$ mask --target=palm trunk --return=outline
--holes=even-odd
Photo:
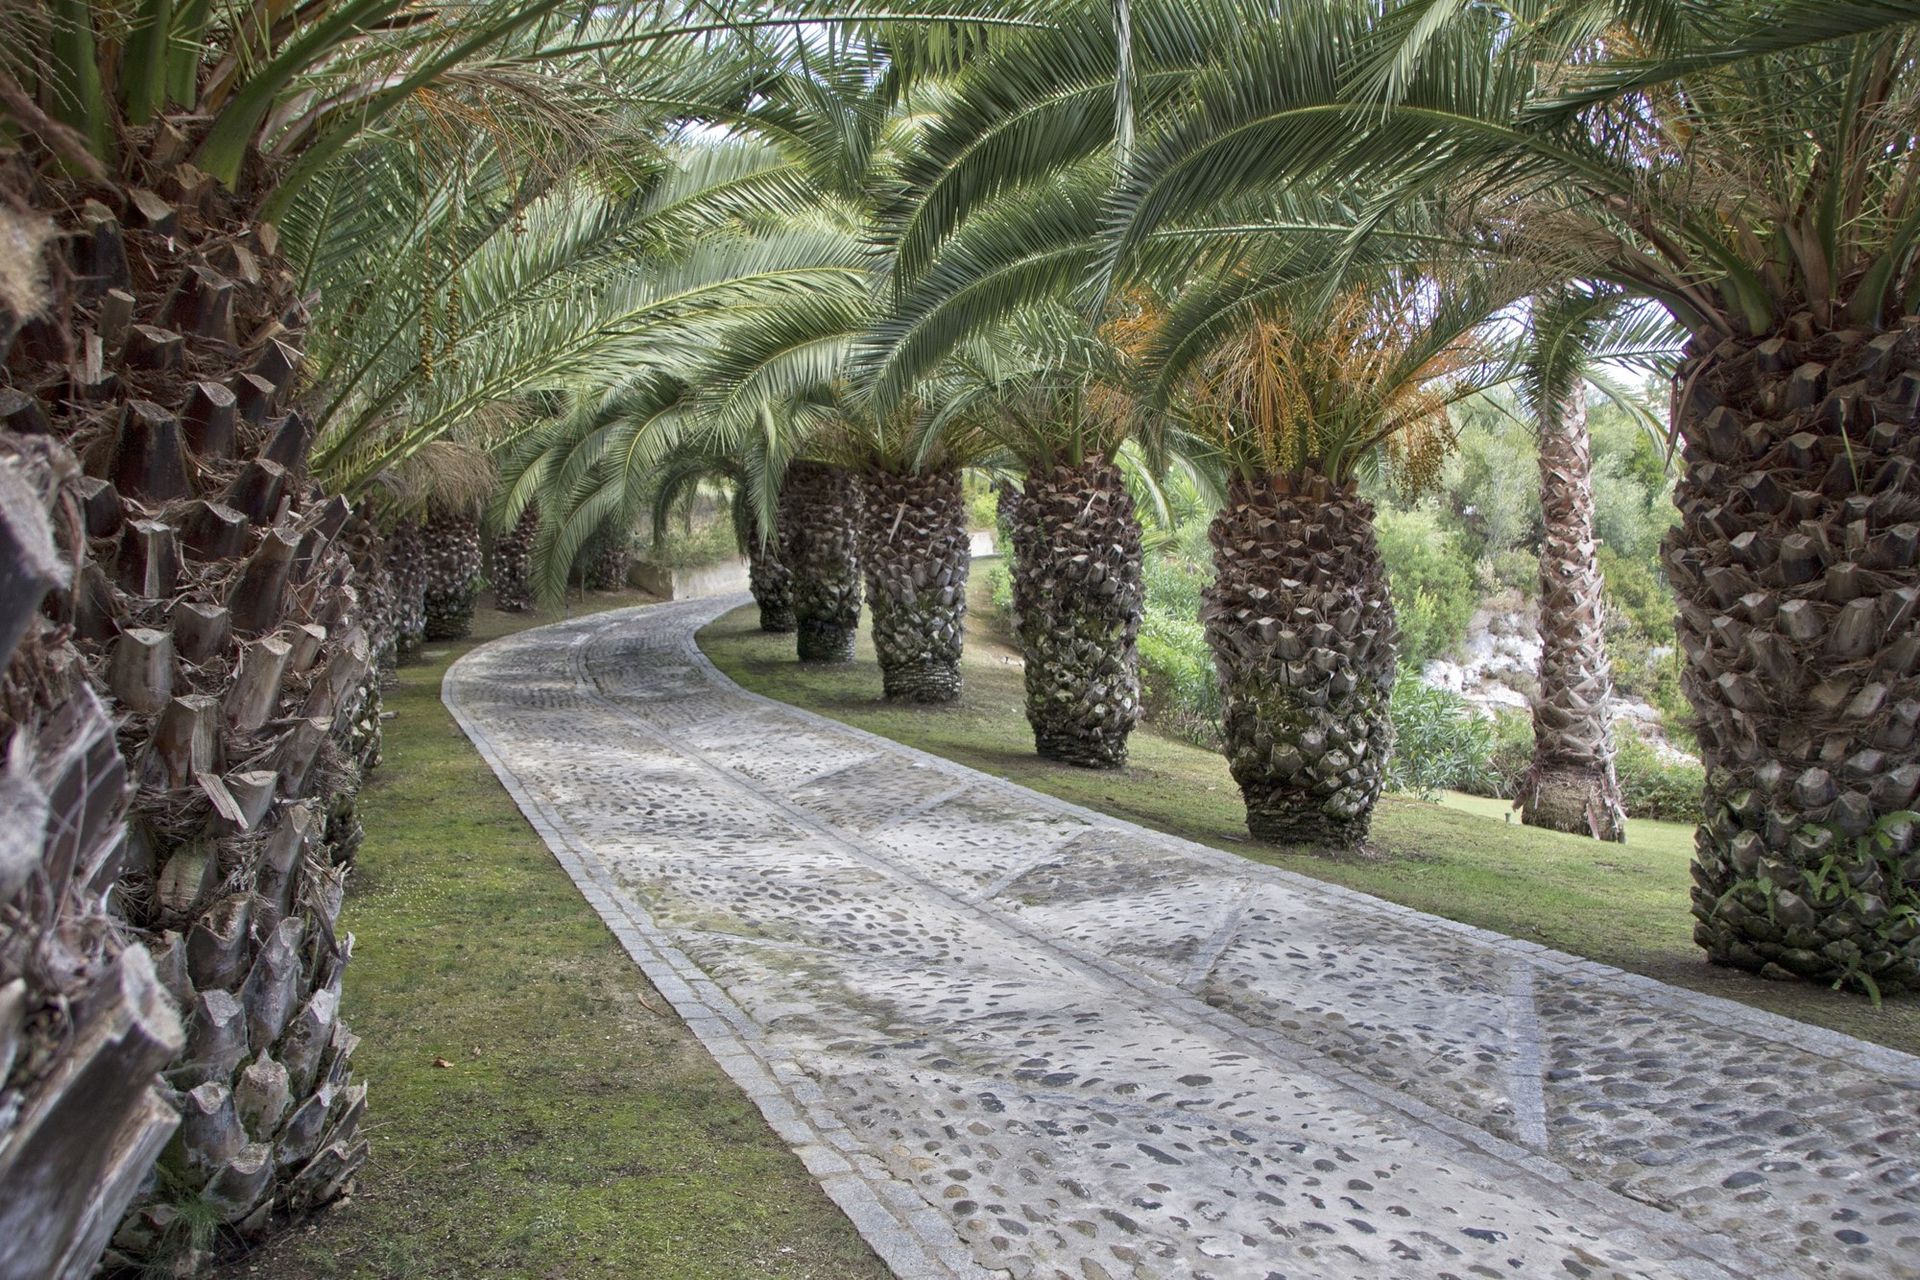
[[[471,633],[475,605],[482,582],[483,555],[478,518],[467,512],[435,513],[429,515],[422,532],[425,561],[423,601],[425,639],[434,640],[462,639]]]
[[[175,187],[193,171],[153,168],[174,208],[121,193],[113,210],[54,190],[28,193],[69,221],[71,309],[24,332],[9,356],[10,381],[55,436],[74,442],[90,475],[79,481],[87,543],[75,583],[53,600],[93,666],[95,688],[117,704],[120,749],[136,785],[125,860],[112,901],[152,955],[157,976],[187,1015],[187,1050],[169,1071],[187,1118],[161,1162],[165,1172],[115,1236],[112,1261],[159,1259],[186,1270],[205,1254],[207,1240],[181,1234],[209,1211],[230,1232],[248,1237],[339,1192],[364,1159],[363,1088],[350,1082],[354,1038],[338,1015],[350,941],[336,930],[349,849],[332,847],[359,779],[347,749],[372,663],[342,532],[352,512],[343,500],[319,498],[306,477],[309,427],[281,406],[295,377],[304,312],[272,231],[252,224],[246,206],[219,192]],[[114,1140],[104,1128],[71,1134],[76,1150]],[[175,1197],[196,1201],[194,1215],[174,1212]]]
[[[428,580],[427,556],[420,524],[410,518],[401,520],[384,536],[384,556],[391,592],[391,621],[396,659],[405,659],[417,652],[426,634],[425,594]]]
[[[860,567],[856,547],[860,495],[851,475],[839,467],[799,460],[789,466],[780,494],[780,559],[792,572],[797,655],[801,662],[851,662],[861,607]]]
[[[493,590],[495,608],[503,612],[520,613],[529,611],[534,604],[531,574],[533,549],[540,521],[537,504],[529,503],[512,527],[500,533],[494,542],[490,579]]]
[[[83,657],[62,629],[40,614],[41,599],[65,586],[72,548],[55,545],[62,507],[79,499],[73,455],[45,437],[24,438],[0,429],[0,788],[7,824],[0,869],[0,1088],[0,1240],[6,1241],[0,1274],[70,1280],[87,1277],[179,1122],[155,1077],[184,1048],[185,1032],[143,946],[125,940],[105,906],[121,867],[130,788],[110,717],[88,685]]]
[[[1217,576],[1207,590],[1202,615],[1226,699],[1223,733],[1231,771],[1243,794],[1249,831],[1261,841],[1351,848],[1366,838],[1392,744],[1391,697],[1397,666],[1397,627],[1373,528],[1373,509],[1352,489],[1310,470],[1299,475],[1236,479],[1210,530]]]
[[[795,628],[793,576],[781,559],[777,539],[763,536],[761,530],[755,528],[748,535],[746,548],[749,570],[749,587],[759,611],[759,623],[761,631],[777,634],[793,633]]]
[[[1140,527],[1119,468],[1097,456],[1077,466],[1036,467],[1026,475],[1021,499],[1002,507],[1013,523],[1013,598],[1025,668],[1026,708],[1038,755],[1085,767],[1114,768],[1126,763],[1128,738],[1140,714],[1137,640],[1143,600]]]
[[[960,696],[962,681],[959,663],[963,647],[970,551],[960,473],[957,468],[917,473],[873,472],[861,476],[861,553],[872,616],[873,637],[886,699],[926,703],[951,702]]]
[[[604,531],[596,547],[590,555],[583,578],[586,589],[605,592],[625,590],[631,563],[631,552],[628,531],[623,527],[616,530]]]
[[[1521,785],[1520,807],[1525,824],[1624,843],[1625,818],[1615,766],[1611,720],[1612,688],[1604,634],[1604,584],[1596,555],[1590,452],[1583,387],[1577,387],[1555,414],[1540,422],[1539,461],[1545,536],[1540,558],[1540,631],[1542,642],[1538,695],[1533,708],[1534,748],[1531,764]]]
[[[1804,314],[1765,340],[1729,342],[1682,365],[1676,417],[1688,465],[1675,493],[1682,523],[1667,538],[1664,561],[1678,598],[1684,690],[1694,710],[1707,779],[1693,870],[1695,937],[1715,962],[1765,973],[1876,988],[1920,986],[1920,856],[1915,856],[1915,829],[1902,819],[1920,791],[1920,439],[1913,426],[1920,399],[1920,329],[1909,324],[1889,334],[1816,333]]]

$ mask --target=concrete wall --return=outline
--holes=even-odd
[[[735,557],[730,560],[697,567],[669,569],[644,561],[635,562],[627,575],[630,584],[665,599],[678,600],[705,598],[747,590],[748,570],[745,558]]]

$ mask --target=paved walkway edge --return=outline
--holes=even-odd
[[[443,682],[442,701],[577,886],[634,960],[733,1080],[738,1083],[880,1257],[903,1280],[937,1276],[987,1277],[944,1217],[928,1209],[915,1188],[896,1179],[877,1161],[865,1153],[798,1066],[769,1047],[750,1018],[657,928],[647,912],[615,884],[557,812],[525,788],[504,762],[484,728],[466,713],[459,696],[461,666],[490,646],[482,644],[453,664]],[[1349,899],[1421,927],[1456,933],[1522,962],[1635,995],[1653,1005],[1698,1016],[1824,1057],[1908,1078],[1920,1087],[1920,1057],[1438,916],[1156,831],[1153,836],[1244,877],[1311,889],[1319,895]],[[700,627],[747,601],[741,596],[608,612],[573,638],[571,663],[586,695],[603,702],[579,666],[579,650],[598,634],[644,612],[669,609],[687,615],[681,656],[716,686],[803,723],[826,727],[919,762],[961,783],[1016,788],[1032,803],[1108,831],[1145,831],[1131,823],[1045,795],[815,713],[745,690],[725,676],[699,650],[694,638]],[[1358,1076],[1316,1068],[1466,1145],[1566,1187],[1568,1172],[1546,1158]],[[1614,1214],[1656,1234],[1662,1214],[1599,1188],[1586,1188]],[[1713,1244],[1731,1245],[1729,1263],[1746,1251],[1718,1237]],[[1283,1037],[1266,1048],[1287,1057]],[[1115,975],[1135,986],[1135,977],[1111,965]],[[582,626],[582,618],[538,630]]]
[[[505,763],[484,728],[464,711],[454,676],[467,658],[487,647],[482,644],[453,664],[443,679],[441,701],[582,894],[653,985],[852,1223],[858,1233],[900,1280],[988,1280],[945,1218],[927,1211],[916,1190],[899,1182],[874,1161],[864,1170],[855,1165],[861,1148],[796,1064],[770,1051],[752,1020],[656,927],[649,914],[606,875],[555,810],[525,788]],[[640,611],[672,606],[642,606],[605,615],[615,621]],[[578,619],[552,626],[578,625]]]

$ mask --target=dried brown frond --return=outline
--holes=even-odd
[[[479,445],[463,440],[435,440],[422,445],[407,459],[390,470],[398,503],[406,509],[445,515],[480,514],[492,494],[497,478],[493,460]]]
[[[1479,352],[1470,341],[1452,342],[1422,356],[1426,337],[1420,300],[1410,288],[1350,292],[1312,313],[1260,316],[1220,344],[1189,381],[1188,402],[1195,426],[1214,439],[1242,473],[1288,474],[1316,468],[1339,480],[1348,479],[1377,450],[1401,487],[1416,491],[1432,482],[1453,440],[1448,408],[1450,380],[1480,361]]]

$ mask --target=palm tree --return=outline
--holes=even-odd
[[[337,1194],[365,1158],[363,1085],[354,1083],[339,999],[348,950],[334,942],[358,776],[348,754],[369,679],[368,619],[351,584],[346,503],[319,498],[306,479],[311,423],[289,410],[309,318],[274,222],[290,198],[370,127],[418,128],[417,94],[553,13],[555,4],[481,6],[449,19],[389,22],[400,6],[387,0],[324,2],[262,25],[221,7],[146,0],[117,9],[50,2],[13,13],[0,62],[0,102],[15,148],[4,163],[11,212],[35,246],[20,269],[35,277],[47,218],[67,259],[51,276],[59,291],[37,317],[8,304],[3,332],[11,384],[40,429],[83,446],[95,459],[94,533],[118,542],[117,554],[87,563],[59,610],[88,620],[76,634],[126,721],[120,740],[138,784],[129,850],[113,897],[128,924],[151,943],[193,1028],[172,1076],[188,1113],[159,1187],[138,1177],[98,1188],[119,1209],[138,1192],[145,1202],[113,1237],[123,1256],[194,1264],[212,1222],[247,1235]],[[488,97],[476,84],[448,91],[479,107]],[[67,1257],[61,1267],[84,1272],[94,1259]],[[182,1215],[163,1196],[197,1202]],[[237,1108],[235,1095],[272,1101]]]
[[[1540,555],[1539,625],[1542,642],[1538,693],[1533,706],[1534,752],[1516,801],[1525,823],[1620,843],[1626,840],[1625,815],[1615,766],[1612,721],[1613,690],[1605,639],[1604,590],[1595,537],[1590,443],[1586,424],[1588,380],[1596,378],[1615,400],[1645,418],[1631,398],[1616,392],[1600,370],[1604,363],[1628,363],[1655,370],[1679,342],[1657,308],[1625,306],[1619,291],[1560,287],[1534,297],[1521,388],[1537,430],[1544,537]]]
[[[1384,191],[1381,209],[1447,197],[1496,233],[1499,245],[1563,277],[1605,282],[1660,303],[1691,336],[1675,381],[1674,424],[1687,463],[1674,495],[1683,518],[1666,545],[1665,566],[1680,603],[1680,645],[1707,776],[1694,873],[1695,937],[1716,963],[1868,988],[1920,983],[1920,873],[1904,860],[1914,835],[1904,816],[1920,790],[1920,743],[1902,709],[1919,706],[1904,603],[1920,585],[1920,550],[1905,534],[1920,505],[1920,477],[1904,449],[1920,385],[1920,348],[1913,336],[1920,164],[1907,108],[1917,86],[1912,8],[1868,0],[1734,0],[1695,6],[1539,0],[1502,9],[1420,0],[1378,24],[1368,5],[1303,7],[1221,69],[1179,126],[1145,144],[1115,207],[1111,261],[1122,261],[1169,219],[1248,191],[1320,186],[1335,176]]]
[[[956,466],[926,470],[874,469],[862,474],[861,539],[875,646],[883,674],[883,694],[887,699],[929,703],[949,702],[959,698],[970,549],[961,473]]]
[[[538,503],[529,503],[512,525],[497,532],[494,539],[487,575],[492,589],[495,608],[503,612],[520,613],[530,610],[534,602],[532,582],[532,554],[539,524]]]
[[[1205,595],[1202,615],[1225,697],[1224,746],[1256,839],[1347,849],[1365,840],[1392,746],[1391,697],[1397,671],[1398,629],[1373,529],[1373,509],[1357,489],[1363,472],[1382,469],[1406,491],[1416,492],[1433,478],[1452,440],[1447,407],[1504,375],[1480,350],[1475,334],[1505,298],[1480,280],[1437,291],[1427,275],[1409,273],[1347,284],[1330,297],[1317,289],[1286,304],[1268,298],[1249,308],[1244,275],[1228,279],[1221,290],[1199,286],[1172,311],[1158,349],[1170,355],[1161,379],[1184,375],[1193,429],[1216,440],[1230,477],[1227,499],[1210,529],[1217,576]],[[1202,355],[1192,339],[1236,315],[1225,337]]]
[[[728,506],[737,545],[748,560],[749,589],[758,608],[760,629],[771,634],[792,634],[796,627],[793,605],[793,574],[780,559],[777,533],[763,529],[756,517],[749,487],[749,471],[756,470],[718,446],[711,437],[701,436],[681,442],[661,460],[653,503],[653,534],[657,542],[676,513],[689,512],[694,497],[708,484],[724,485],[728,492]]]
[[[800,459],[789,465],[779,491],[778,523],[781,560],[793,574],[793,599],[798,659],[804,663],[852,662],[861,606],[861,585],[858,546],[861,494],[853,473],[829,463]]]
[[[1127,761],[1127,741],[1141,714],[1137,640],[1144,600],[1141,527],[1121,464],[1121,451],[1144,424],[1128,392],[1129,356],[1125,348],[1148,310],[1136,299],[1098,334],[1089,334],[1081,318],[1059,306],[1035,306],[1017,313],[1011,323],[964,346],[949,362],[942,413],[928,419],[926,437],[952,444],[971,434],[971,452],[984,458],[987,444],[1022,478],[1018,489],[1004,489],[1000,509],[1009,529],[1015,629],[1023,657],[1026,712],[1039,756],[1089,768],[1117,768]]]
[[[1534,747],[1530,765],[1520,784],[1517,805],[1526,824],[1617,842],[1626,841],[1625,813],[1614,761],[1611,676],[1605,645],[1603,589],[1595,537],[1590,446],[1584,382],[1558,385],[1535,401],[1544,535],[1540,553],[1539,627],[1542,645],[1538,692],[1532,708]]]
[[[312,277],[285,252],[352,213],[382,237],[394,221],[361,162],[397,146],[432,151],[451,121],[515,122],[538,140],[562,122],[618,116],[621,94],[593,96],[600,68],[732,25],[728,13],[684,23],[665,11],[633,19],[610,7],[561,15],[558,0],[489,1],[453,12],[404,12],[399,0],[317,0],[261,22],[240,8],[143,0],[111,7],[38,0],[12,12],[0,62],[0,119],[11,145],[0,165],[9,287],[0,305],[0,353],[8,364],[7,421],[81,445],[97,473],[87,483],[90,532],[117,545],[52,598],[122,719],[120,741],[138,784],[130,851],[112,899],[128,925],[149,942],[193,1030],[172,1075],[189,1114],[160,1180],[124,1175],[54,1205],[1,1170],[0,1201],[46,1207],[34,1233],[51,1273],[84,1275],[104,1241],[92,1228],[142,1198],[114,1239],[120,1258],[191,1269],[204,1259],[214,1227],[247,1236],[336,1195],[366,1158],[362,1099],[338,1005],[348,951],[334,926],[358,825],[352,818],[376,619],[354,586],[351,508],[310,482],[314,418],[289,409],[313,370],[301,369]],[[121,1142],[104,1111],[78,1141]],[[520,389],[509,377],[479,384],[480,404]],[[362,488],[421,435],[361,471]],[[408,364],[442,354],[424,333]],[[89,991],[39,993],[85,1003]]]

